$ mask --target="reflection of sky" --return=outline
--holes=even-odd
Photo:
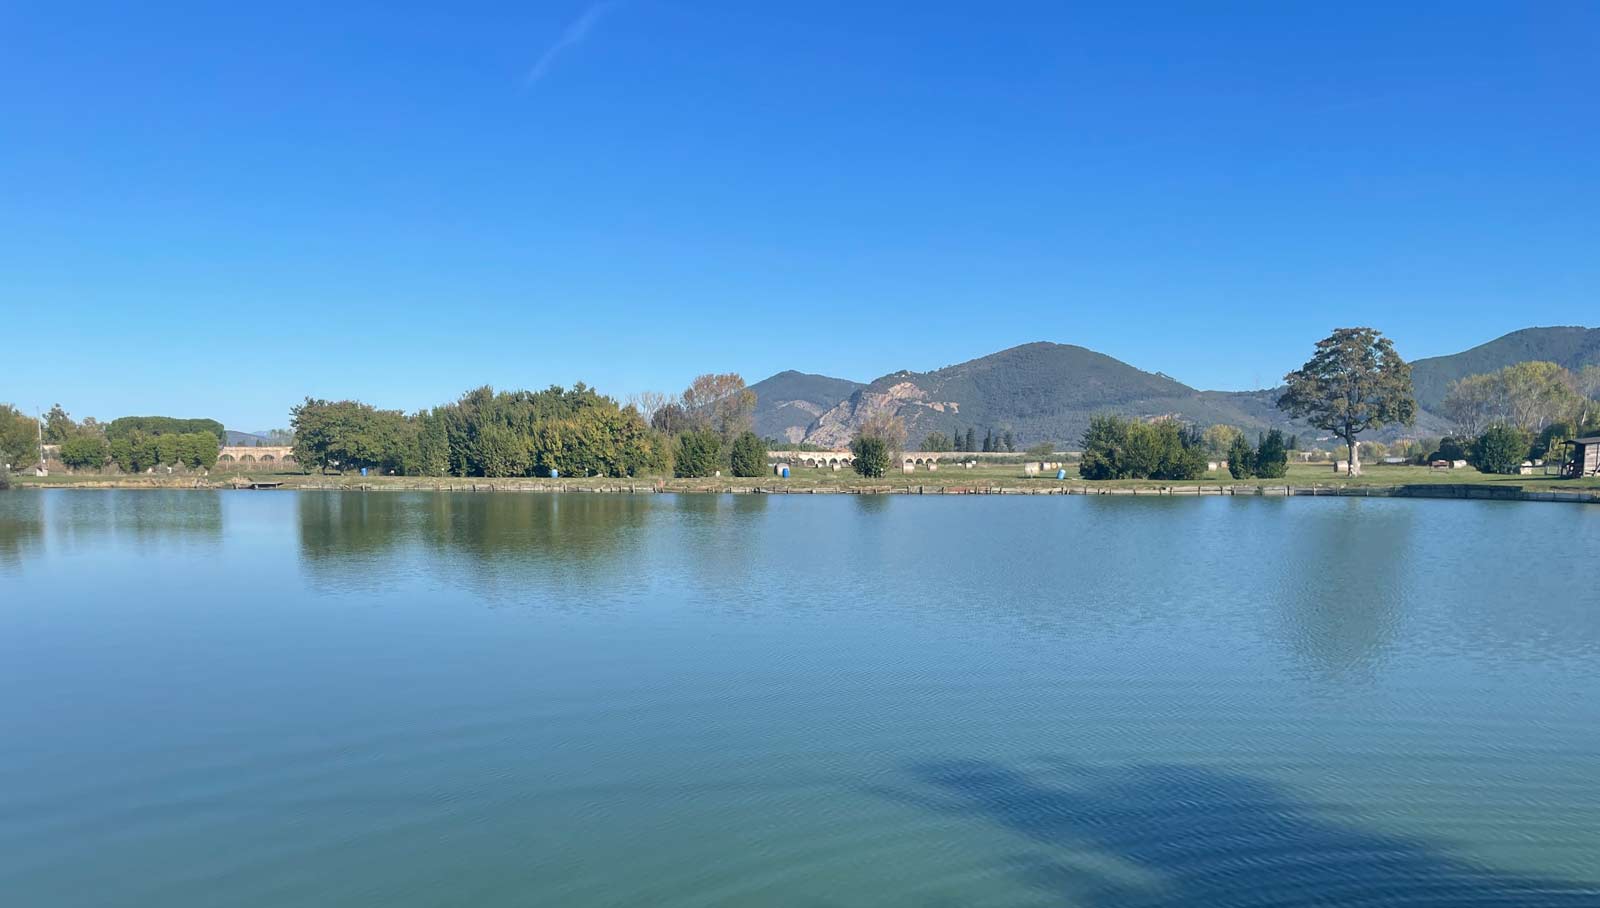
[[[0,773],[25,802],[0,814],[0,882],[122,878],[137,880],[122,904],[205,904],[158,896],[211,882],[190,872],[237,873],[239,904],[283,904],[274,868],[407,897],[395,867],[454,881],[452,861],[515,890],[503,903],[674,904],[661,889],[680,884],[678,904],[704,904],[704,872],[810,887],[806,904],[927,904],[920,896],[951,892],[950,903],[1032,903],[1012,887],[1044,876],[1053,904],[1082,882],[1169,881],[1175,892],[1218,897],[1230,857],[1208,849],[1219,819],[1297,848],[1322,841],[1392,849],[1410,863],[1494,885],[1600,878],[1593,762],[1600,749],[1600,675],[1583,566],[1557,545],[1505,545],[1563,528],[1592,549],[1600,524],[1587,509],[1555,505],[1386,500],[325,493],[35,492],[1,498],[0,688],[28,694],[0,700]],[[1269,852],[1263,872],[1282,882],[1328,883],[1286,852]],[[239,844],[222,868],[199,860],[222,838]],[[1183,904],[1136,888],[1128,904]],[[382,833],[410,824],[404,845]]]

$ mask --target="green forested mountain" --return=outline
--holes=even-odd
[[[1437,411],[1452,382],[1471,375],[1490,373],[1520,362],[1548,360],[1575,372],[1587,365],[1600,364],[1600,328],[1570,327],[1542,327],[1519,330],[1457,354],[1420,359],[1413,363],[1413,381],[1419,407]]]

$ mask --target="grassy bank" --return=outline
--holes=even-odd
[[[749,479],[730,478],[678,479],[667,477],[635,478],[565,478],[558,480],[523,478],[392,477],[263,472],[217,472],[207,476],[146,476],[55,474],[48,477],[19,476],[13,480],[22,487],[231,489],[255,481],[276,482],[289,489],[447,490],[608,491],[742,492],[746,491],[829,492],[873,492],[1008,491],[1026,493],[1061,492],[1067,487],[1086,491],[1242,488],[1380,488],[1423,485],[1476,486],[1533,491],[1600,490],[1600,478],[1564,479],[1554,476],[1506,476],[1480,473],[1473,469],[1441,470],[1411,466],[1374,466],[1355,479],[1336,474],[1330,466],[1294,464],[1284,479],[1235,480],[1224,471],[1191,481],[1122,480],[1090,482],[1080,479],[1071,467],[1064,482],[1049,476],[1026,476],[1018,464],[986,464],[970,469],[947,465],[935,472],[896,473],[880,479],[867,479],[847,470],[795,469],[787,480],[771,475]]]

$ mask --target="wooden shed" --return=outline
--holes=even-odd
[[[1568,444],[1572,447],[1571,458],[1565,468],[1564,475],[1574,477],[1600,475],[1600,435],[1569,440]]]

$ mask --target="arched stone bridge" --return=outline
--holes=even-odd
[[[802,468],[827,469],[849,467],[856,458],[849,450],[829,450],[825,451],[768,451],[768,461],[774,463],[785,463]],[[978,455],[965,452],[905,452],[900,461],[902,471],[911,472],[918,468],[936,470],[939,462],[958,463],[979,459]]]
[[[767,455],[770,463],[787,463],[797,467],[821,469],[847,467],[855,460],[854,454],[847,450],[830,450],[828,451],[769,451]]]
[[[299,468],[298,462],[294,457],[290,446],[221,446],[215,469],[275,469],[281,466]]]

